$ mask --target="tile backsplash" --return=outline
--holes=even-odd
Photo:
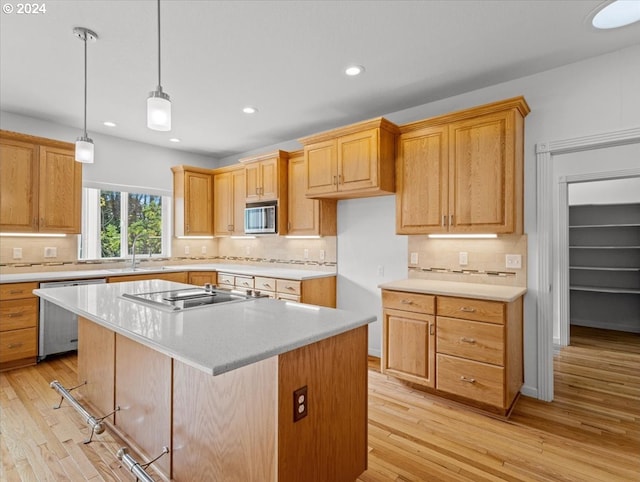
[[[408,248],[409,258],[407,262],[410,278],[418,278],[517,286],[527,286],[527,235],[502,235],[494,239],[433,239],[426,236],[408,236]],[[522,267],[517,269],[506,267],[506,254],[520,255]],[[466,253],[467,259],[467,265],[460,265],[460,253]],[[418,263],[412,263],[411,259],[412,253],[417,253]]]

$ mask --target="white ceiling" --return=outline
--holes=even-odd
[[[146,129],[146,96],[157,86],[156,5],[155,0],[109,1],[47,0],[45,14],[0,14],[0,109],[75,127],[82,131],[83,99],[83,44],[71,32],[76,25],[93,29],[101,38],[88,46],[88,131],[197,152],[220,158],[418,105],[640,43],[640,23],[610,31],[598,31],[590,26],[589,17],[602,0],[342,1],[216,1],[162,0],[162,85],[173,101],[173,129],[169,134]],[[350,79],[341,72],[351,63],[365,65],[365,75]],[[257,106],[259,113],[251,116],[241,113],[245,105]],[[168,142],[170,136],[183,139],[179,146]],[[104,127],[105,119],[118,123],[116,128]]]

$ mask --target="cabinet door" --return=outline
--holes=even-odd
[[[293,235],[319,235],[319,201],[311,199],[305,198],[306,180],[305,173],[304,156],[290,158],[288,167],[289,171],[288,176],[289,201],[288,205],[289,211],[288,215],[289,219],[288,234]]]
[[[385,309],[383,313],[383,356],[382,365],[385,372],[392,373],[404,379],[429,387],[435,387],[435,317],[431,315]]]
[[[211,175],[202,173],[185,171],[185,234],[190,236],[201,235],[212,235],[214,231],[213,228],[213,181]]]
[[[514,139],[515,127],[515,113],[508,111],[478,117],[450,124],[449,209],[451,215],[449,232],[480,232],[503,233],[513,232],[515,228],[515,144]]]
[[[246,198],[245,169],[239,169],[231,172],[231,198],[230,198],[232,206],[231,211],[231,227],[230,234],[237,235],[244,235],[244,211],[246,204]]]
[[[329,193],[333,192],[337,190],[337,143],[334,139],[305,146],[304,151],[306,178],[306,195]]]
[[[265,201],[270,200],[278,200],[278,180],[279,178],[277,157],[260,162],[260,199]]]
[[[34,144],[6,139],[0,139],[0,231],[11,232],[34,232],[38,230],[37,220],[38,198],[38,153],[37,148]]]
[[[379,161],[378,142],[378,128],[348,135],[342,136],[337,140],[338,150],[338,162],[337,166],[338,182],[337,190],[341,191],[347,191],[374,188],[378,186],[378,165]]]
[[[188,283],[194,285],[198,286],[202,286],[208,283],[215,285],[217,284],[217,272],[199,272],[190,272],[188,276]]]
[[[246,202],[255,202],[260,200],[260,189],[261,185],[260,174],[260,163],[258,162],[246,164],[245,171],[245,176]]]
[[[417,234],[437,232],[441,232],[446,229],[445,221],[448,210],[447,204],[448,170],[448,131],[446,126],[438,126],[402,135],[399,141],[399,155],[397,165],[396,228],[397,234]]]
[[[39,231],[72,234],[79,234],[81,230],[82,188],[82,163],[75,162],[75,153],[69,150],[57,148],[40,146],[39,193]]]
[[[233,229],[233,223],[231,219],[231,208],[230,201],[232,198],[231,172],[227,172],[214,175],[214,235],[229,235]]]

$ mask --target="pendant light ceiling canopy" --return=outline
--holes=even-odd
[[[157,40],[158,44],[158,83],[155,91],[150,92],[147,101],[147,127],[153,130],[162,131],[171,131],[171,103],[169,95],[164,92],[161,85],[161,50],[160,0],[157,0],[157,28],[158,36]]]
[[[73,34],[78,38],[83,41],[84,45],[84,124],[83,135],[77,138],[75,145],[75,160],[84,163],[94,163],[94,145],[92,139],[89,138],[87,132],[87,46],[87,41],[96,42],[99,36],[93,31],[83,27],[77,27],[73,29]]]

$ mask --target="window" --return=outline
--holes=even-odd
[[[170,256],[171,212],[170,214],[171,198],[162,191],[128,186],[103,185],[98,187],[88,186],[83,187],[83,216],[81,241],[79,245],[79,259],[127,258],[133,254],[135,241],[135,252],[137,256],[162,257]]]

